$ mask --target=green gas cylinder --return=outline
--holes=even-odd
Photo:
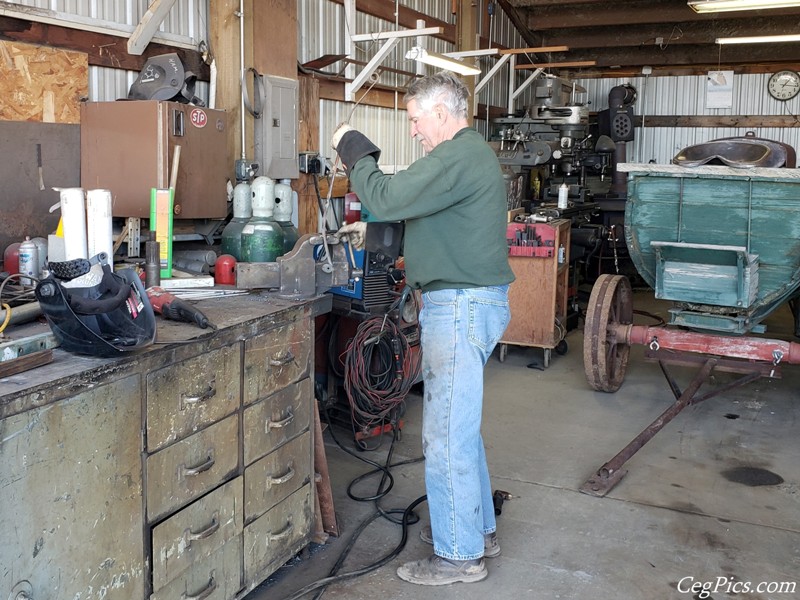
[[[252,216],[242,229],[242,262],[273,262],[284,253],[284,237],[282,228],[273,218],[275,203],[275,181],[265,176],[255,178],[251,186],[252,194]]]
[[[242,260],[242,231],[252,215],[251,187],[249,183],[245,182],[241,182],[234,187],[233,198],[233,216],[231,220],[224,228],[221,237],[221,253],[231,255],[238,261]]]

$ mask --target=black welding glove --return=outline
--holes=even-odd
[[[346,123],[343,123],[338,126],[331,139],[331,146],[336,150],[340,157],[343,164],[346,169],[352,168],[360,159],[371,154],[377,162],[382,151],[376,146],[363,134],[356,130]]]

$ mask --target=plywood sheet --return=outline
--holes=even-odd
[[[0,120],[15,121],[34,121],[50,123],[79,124],[80,120],[80,99],[88,97],[88,56],[84,53],[15,42],[0,41]]]

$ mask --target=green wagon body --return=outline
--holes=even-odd
[[[625,215],[625,238],[633,262],[639,274],[656,292],[656,296],[673,301],[676,307],[671,310],[671,323],[699,329],[740,334],[763,331],[762,320],[781,304],[800,295],[800,169],[754,168],[743,169],[721,166],[682,167],[675,165],[636,164],[619,164],[617,169],[628,173],[628,198]]]

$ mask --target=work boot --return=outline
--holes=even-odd
[[[400,579],[414,584],[431,586],[444,585],[460,582],[468,583],[481,581],[489,575],[483,558],[471,560],[453,560],[444,558],[437,555],[432,555],[426,559],[406,563],[397,568],[397,574]]]
[[[497,538],[496,532],[491,533],[484,535],[484,558],[493,558],[497,557],[502,553]],[[425,525],[420,532],[420,538],[422,541],[432,545],[433,542],[431,525]]]

